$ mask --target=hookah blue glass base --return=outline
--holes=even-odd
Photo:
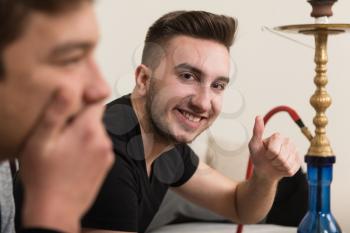
[[[301,222],[298,228],[298,233],[341,233],[341,230],[335,219],[332,214],[330,208],[330,185],[332,180],[333,166],[335,162],[335,156],[325,157],[305,156],[305,161],[307,164],[308,169],[307,170],[309,189],[309,209],[305,216]]]

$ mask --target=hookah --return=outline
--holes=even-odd
[[[328,123],[328,119],[325,113],[332,101],[326,89],[328,81],[327,74],[327,64],[328,60],[327,49],[327,44],[328,36],[332,35],[336,35],[350,31],[350,24],[333,24],[329,23],[329,17],[333,16],[332,7],[337,0],[308,0],[312,7],[311,16],[315,18],[315,24],[310,24],[290,25],[277,27],[276,30],[289,33],[297,33],[309,36],[313,36],[315,40],[315,55],[314,60],[316,64],[314,82],[316,86],[316,90],[310,99],[310,103],[316,111],[316,116],[312,119],[315,126],[315,134],[313,137],[304,125],[295,111],[289,107],[281,106],[273,109],[265,115],[264,120],[265,125],[271,117],[275,114],[282,111],[288,112],[289,114],[301,129],[303,134],[307,137],[310,142],[310,146],[304,160],[307,164],[307,176],[309,189],[308,200],[309,204],[308,211],[299,225],[297,233],[340,233],[342,232],[330,209],[330,185],[332,180],[333,170],[333,165],[336,159],[326,133],[326,126]],[[247,168],[246,178],[248,179],[251,175],[253,170],[253,166],[251,160],[249,160]],[[236,233],[241,233],[243,229],[243,225],[238,225]]]

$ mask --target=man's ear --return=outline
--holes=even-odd
[[[135,78],[136,84],[135,88],[137,92],[140,96],[142,96],[146,95],[149,85],[151,77],[151,73],[152,73],[151,69],[146,66],[142,64],[140,65],[139,65],[135,71]]]

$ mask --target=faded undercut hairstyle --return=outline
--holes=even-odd
[[[229,49],[233,43],[237,27],[237,23],[235,19],[231,17],[223,15],[219,15],[203,11],[175,11],[166,14],[157,20],[148,30],[145,41],[145,44],[142,55],[142,64],[154,69],[159,65],[161,57],[168,41],[174,37],[182,35],[195,38],[212,40],[225,46],[229,51]]]
[[[40,12],[45,13],[51,15],[59,14],[71,10],[73,10],[78,7],[85,2],[92,2],[95,0],[0,0],[0,79],[4,76],[5,72],[5,68],[3,62],[3,52],[6,47],[20,37],[25,27],[28,18],[32,12]]]

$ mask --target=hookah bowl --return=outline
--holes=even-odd
[[[308,1],[312,6],[313,9],[311,13],[311,16],[316,18],[321,17],[329,17],[333,15],[332,8],[333,4],[338,0],[308,0]]]

